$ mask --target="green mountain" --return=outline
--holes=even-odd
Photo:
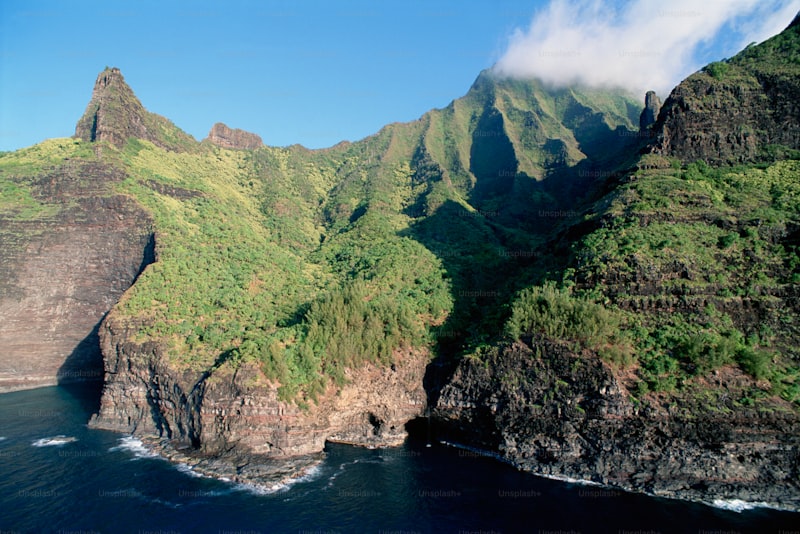
[[[619,91],[546,86],[482,73],[465,96],[410,123],[388,125],[372,137],[323,150],[265,147],[257,136],[219,124],[199,143],[167,120],[146,111],[116,68],[102,71],[74,138],[53,140],[0,157],[0,245],[13,251],[1,265],[0,317],[5,321],[27,311],[0,339],[19,348],[23,364],[10,352],[0,363],[0,387],[12,388],[82,377],[82,369],[101,364],[105,390],[94,426],[158,437],[205,459],[239,455],[224,468],[212,460],[207,469],[219,475],[249,454],[276,458],[318,452],[326,439],[377,445],[396,442],[408,420],[427,414],[444,439],[484,446],[535,472],[588,478],[630,489],[701,498],[709,494],[798,505],[797,431],[800,405],[798,308],[800,203],[798,115],[796,111],[798,26],[688,78],[671,93],[654,124],[639,132],[642,104]],[[70,336],[36,347],[25,345],[26,325],[50,321],[54,309],[63,332],[80,319],[83,350],[70,355]],[[62,266],[50,280],[42,276],[46,262]],[[676,460],[665,451],[678,443],[687,453]],[[73,287],[67,298],[47,288]],[[89,354],[100,346],[102,364]],[[54,240],[61,227],[75,230]]]
[[[465,97],[410,124],[396,124],[363,141],[314,152],[298,147],[235,151],[193,141],[165,119],[146,112],[116,69],[108,69],[99,75],[90,105],[77,125],[75,149],[64,157],[85,158],[89,147],[102,148],[89,158],[117,168],[126,175],[115,191],[135,199],[152,216],[158,261],[147,269],[113,313],[141,323],[138,336],[166,345],[170,359],[197,370],[210,368],[221,357],[262,361],[266,376],[280,381],[288,399],[300,390],[322,387],[327,376],[341,379],[342,368],[375,358],[389,362],[392,351],[402,346],[429,347],[440,331],[472,331],[470,343],[490,338],[502,327],[502,305],[519,286],[500,274],[512,271],[524,278],[517,251],[530,252],[576,205],[575,198],[589,197],[597,176],[610,172],[627,150],[638,108],[624,96],[588,90],[546,90],[538,84],[497,80],[485,72]],[[14,169],[35,148],[3,157],[4,169]],[[349,336],[340,327],[340,308],[366,301],[350,312]],[[18,171],[7,180],[24,184]],[[484,308],[497,308],[487,323]]]

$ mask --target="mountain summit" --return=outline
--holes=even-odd
[[[165,149],[180,151],[185,150],[188,145],[195,142],[193,138],[179,129],[167,119],[147,111],[128,85],[119,69],[106,67],[97,77],[91,99],[83,115],[76,125],[75,137],[92,142],[106,142],[121,148],[129,138],[145,139]]]

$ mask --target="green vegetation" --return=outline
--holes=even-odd
[[[38,193],[39,188],[35,182],[48,173],[63,165],[69,166],[71,160],[86,161],[95,160],[92,145],[73,139],[60,138],[48,140],[36,145],[14,152],[0,153],[0,215],[8,219],[20,221],[28,221],[52,217],[65,206],[48,201],[43,194]]]
[[[283,398],[316,397],[330,380],[344,381],[344,369],[370,361],[391,363],[394,349],[428,344],[426,326],[443,320],[452,306],[449,286],[438,259],[419,243],[398,235],[398,230],[408,226],[408,218],[400,214],[404,198],[394,199],[394,182],[408,177],[401,168],[373,177],[371,183],[363,177],[337,185],[332,195],[334,168],[349,167],[357,171],[362,153],[344,152],[335,156],[293,149],[264,148],[254,152],[231,151],[209,146],[199,153],[167,152],[146,141],[132,140],[117,157],[132,176],[121,184],[119,190],[136,197],[153,215],[157,231],[157,262],[148,268],[118,306],[118,313],[141,320],[140,341],[156,339],[166,342],[172,362],[202,370],[222,362],[235,366],[248,361],[258,362],[267,378],[280,383]],[[345,204],[337,199],[345,197],[359,200]]]
[[[718,62],[714,62],[706,66],[704,70],[712,77],[719,80],[724,78],[729,71],[729,67],[727,63],[722,61]]]
[[[589,348],[598,349],[613,339],[620,326],[620,316],[585,297],[574,296],[569,289],[558,289],[553,282],[541,286],[533,287],[523,290],[513,304],[510,318],[506,326],[506,334],[515,339],[524,334],[533,334],[540,333],[550,338],[576,341]]]
[[[204,371],[255,363],[283,396],[302,404],[317,399],[331,383],[344,384],[348,369],[371,362],[388,366],[404,349],[423,349],[440,358],[481,357],[489,346],[520,338],[564,343],[588,357],[593,353],[636,378],[637,403],[651,391],[695,396],[711,403],[703,382],[716,370],[736,368],[758,380],[740,404],[755,404],[770,396],[800,404],[797,307],[788,305],[800,280],[800,164],[797,151],[779,145],[763,148],[769,164],[714,169],[702,162],[685,165],[654,154],[637,158],[639,101],[610,91],[547,88],[538,83],[496,79],[484,72],[465,97],[412,123],[391,125],[365,140],[314,152],[301,147],[228,150],[196,142],[162,117],[147,114],[124,85],[112,97],[106,112],[141,116],[149,140],[129,139],[124,146],[59,139],[0,157],[0,217],[21,220],[43,217],[63,207],[44,194],[43,176],[69,177],[74,161],[115,166],[121,176],[104,193],[130,195],[152,215],[157,255],[113,311],[138,329],[137,342],[158,342],[173,366]],[[701,76],[751,89],[757,81],[747,67],[795,46],[778,38],[723,63],[711,64]],[[124,135],[127,122],[114,123]]]
[[[589,92],[548,93],[541,88],[482,77],[467,97],[414,123],[390,126],[370,138],[324,151],[309,151],[299,147],[230,151],[204,143],[172,152],[159,147],[172,144],[131,139],[121,151],[107,145],[104,155],[129,173],[117,190],[136,198],[154,217],[158,261],[148,267],[117,307],[117,313],[141,324],[138,340],[160,340],[173,363],[200,370],[255,361],[286,399],[315,399],[331,380],[342,384],[346,368],[373,362],[388,364],[399,349],[418,347],[451,356],[492,341],[507,318],[504,303],[529,280],[530,255],[548,233],[566,221],[545,215],[574,205],[573,191],[563,191],[564,184],[514,174],[515,154],[531,157],[547,139],[522,139],[517,123],[540,109],[517,94],[529,89],[549,113],[552,132],[564,130],[559,124],[568,117],[577,134],[569,149],[574,162],[588,161],[585,153],[601,152],[610,141],[621,139],[613,128],[632,127],[635,105],[605,92],[598,111]],[[556,159],[538,158],[536,176],[545,175],[554,164],[574,191],[590,179]],[[505,142],[510,162],[499,167],[479,144]],[[496,110],[491,118],[479,119],[487,98],[495,98]],[[590,138],[580,134],[587,120],[601,120]],[[470,168],[480,176],[477,186]]]
[[[578,280],[587,281],[628,313],[628,322],[641,381],[639,391],[675,391],[689,385],[692,379],[726,365],[736,365],[757,379],[770,381],[772,392],[788,400],[799,401],[793,376],[797,375],[796,319],[777,298],[798,281],[797,243],[786,236],[800,225],[800,161],[781,161],[767,167],[711,168],[699,161],[677,172],[643,171],[615,191],[605,213],[613,216],[573,247],[577,269],[566,274]],[[654,310],[648,313],[637,313],[633,310]],[[747,309],[762,310],[757,315]]]

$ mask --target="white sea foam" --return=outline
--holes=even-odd
[[[349,466],[357,464],[361,462],[360,458],[355,460],[348,462],[341,463],[338,468],[336,472],[335,472],[328,478],[328,482],[327,486],[332,487],[334,482],[345,470]],[[371,463],[376,463],[374,462],[368,462]]]
[[[134,455],[134,459],[159,457],[158,454],[150,450],[144,445],[142,441],[132,436],[127,436],[119,439],[120,445],[110,448],[108,452],[114,452],[123,451],[131,453]]]
[[[62,435],[54,436],[53,437],[43,438],[33,441],[32,444],[35,447],[60,446],[65,445],[65,444],[78,441],[76,437],[70,437]]]
[[[476,455],[495,459],[513,466],[518,467],[515,463],[510,461],[497,453],[456,443],[444,441],[439,441],[440,444],[450,447],[468,451]],[[583,479],[579,479],[567,476],[551,474],[535,473],[530,473],[539,477],[577,485],[590,486],[605,486],[602,484],[594,481]]]
[[[179,463],[174,465],[176,470],[189,476],[195,478],[201,478],[204,476],[195,471],[190,465]]]
[[[740,513],[746,510],[750,510],[756,508],[758,505],[755,503],[748,503],[748,502],[736,499],[730,500],[717,499],[712,502],[712,506],[719,508]]]
[[[285,480],[271,485],[267,485],[251,483],[238,483],[234,486],[237,490],[259,495],[269,495],[284,491],[297,484],[311,481],[317,478],[321,473],[320,465],[315,465],[305,471],[303,475]]]
[[[238,483],[233,487],[238,491],[247,492],[256,495],[270,495],[278,492],[286,488],[286,484],[277,484],[270,486],[251,483]]]
[[[175,466],[176,470],[189,476],[195,478],[212,478],[196,471],[195,471],[193,467],[187,464],[183,463],[176,463]]]
[[[718,508],[739,513],[759,508],[763,508],[776,510],[793,511],[793,509],[788,507],[783,507],[779,505],[763,502],[749,502],[737,499],[726,500],[724,499],[716,499],[710,503],[710,505]]]
[[[592,486],[604,486],[603,484],[589,480],[572,478],[572,477],[557,475],[534,473],[533,474],[539,477],[558,481],[577,485]]]
[[[758,508],[765,508],[777,510],[792,510],[777,505],[763,502],[749,502],[737,499],[716,499],[709,503],[705,501],[705,504],[718,508],[739,513]],[[579,479],[567,476],[550,474],[531,473],[539,477],[577,485],[603,487],[606,485],[591,480]],[[498,454],[451,442],[441,441],[439,443],[447,446],[469,451],[473,453],[495,458],[505,462],[508,462]],[[677,499],[673,496],[660,496],[666,498]]]
[[[182,505],[181,503],[176,503],[158,498],[152,498],[150,499],[146,499],[150,502],[174,509],[179,509]]]

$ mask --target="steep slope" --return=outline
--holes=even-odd
[[[75,137],[90,142],[106,142],[117,147],[122,147],[130,137],[147,140],[163,148],[170,150],[183,151],[195,144],[195,140],[165,118],[146,111],[138,99],[125,81],[119,68],[107,68],[99,74],[94,87],[91,99],[83,115],[76,125]]]
[[[700,500],[733,499],[760,501],[795,510],[800,509],[798,426],[800,422],[800,377],[797,232],[800,227],[800,163],[792,158],[798,115],[785,107],[792,106],[761,85],[749,98],[732,98],[753,81],[743,76],[717,85],[706,72],[693,75],[672,93],[653,128],[655,140],[629,172],[611,178],[608,193],[581,213],[583,219],[538,250],[570,255],[564,264],[543,276],[553,281],[521,290],[513,303],[505,331],[506,341],[464,357],[452,373],[438,373],[430,380],[436,401],[432,413],[440,438],[490,449],[523,468],[540,473],[586,479],[623,488]],[[733,58],[728,64],[769,78],[771,88],[790,88],[797,82],[793,52],[800,41],[795,23],[782,34]],[[681,98],[705,84],[724,91],[727,104],[702,106]],[[727,133],[743,129],[759,132],[752,147],[739,144]],[[704,161],[716,162],[761,160],[759,166],[709,167]],[[765,105],[768,92],[782,111]]]
[[[751,46],[733,58],[711,64],[676,87],[664,104],[655,129],[658,133],[658,142],[654,147],[654,152],[667,156],[676,157],[687,163],[702,159],[708,163],[731,164],[772,160],[778,155],[800,149],[800,45],[798,41],[800,22],[796,19],[785,31],[757,46]]]
[[[5,391],[87,380],[101,380],[103,375],[97,332],[102,319],[153,256],[151,219],[132,198],[116,193],[114,187],[125,178],[120,170],[95,157],[91,146],[71,139],[55,139],[25,150],[0,156],[0,247],[3,251],[0,263],[0,340],[4,349],[0,362],[0,391]]]
[[[188,447],[206,459],[227,451],[281,458],[320,451],[326,439],[386,445],[403,436],[405,423],[423,413],[427,401],[422,379],[433,352],[451,354],[492,337],[504,318],[499,304],[516,290],[525,271],[513,263],[519,249],[528,251],[565,218],[558,210],[576,205],[575,192],[591,201],[590,184],[611,171],[634,142],[635,105],[624,97],[586,90],[549,92],[537,84],[504,83],[485,72],[466,97],[413,123],[390,125],[370,138],[319,152],[298,147],[227,150],[205,143],[185,153],[163,150],[163,144],[131,139],[121,148],[107,147],[103,155],[121,165],[130,176],[118,187],[145,207],[155,222],[157,262],[148,267],[102,325],[100,339],[105,358],[106,384],[95,426],[159,437]],[[546,212],[523,217],[531,205]],[[537,123],[547,124],[546,131],[533,136]],[[513,266],[515,276],[503,276],[506,266]],[[506,151],[502,162],[495,157],[498,150]]]

